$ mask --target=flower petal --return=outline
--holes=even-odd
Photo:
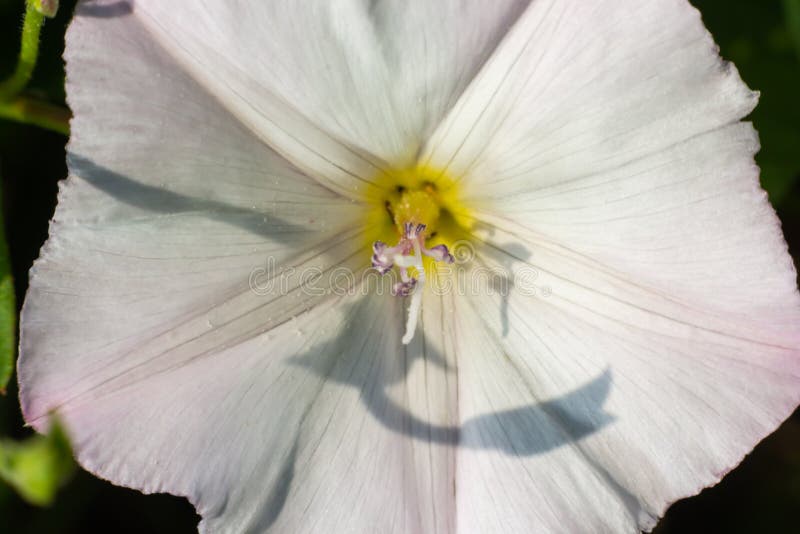
[[[240,531],[250,524],[257,530],[271,524],[306,525],[305,507],[330,524],[362,528],[371,523],[401,530],[452,530],[452,425],[448,425],[454,384],[440,388],[447,367],[441,358],[428,364],[419,340],[400,353],[399,330],[403,322],[399,302],[383,294],[349,313],[337,313],[330,301],[303,314],[324,298],[303,288],[299,274],[281,276],[287,287],[252,287],[252,274],[260,269],[268,282],[275,273],[326,271],[338,265],[354,272],[367,261],[354,222],[361,217],[354,205],[311,180],[260,141],[147,32],[136,10],[118,8],[123,3],[82,3],[67,38],[68,94],[75,116],[69,149],[70,177],[63,185],[49,240],[33,269],[21,323],[20,396],[27,422],[43,430],[52,411],[62,415],[71,432],[81,465],[109,480],[148,491],[165,491],[189,497],[204,517],[204,531]],[[337,337],[347,324],[358,328],[365,321],[385,321],[354,336]],[[341,473],[346,466],[361,492],[340,492]],[[438,422],[446,439],[430,446],[422,434]],[[290,489],[303,504],[284,508]],[[350,467],[366,456],[385,460]],[[308,480],[293,486],[294,470]],[[406,389],[405,373],[417,376]],[[345,498],[342,506],[327,506],[332,500]]]
[[[133,14],[149,26],[156,38],[235,115],[299,167],[345,195],[357,198],[372,193],[370,179],[389,163],[395,168],[413,164],[421,142],[446,112],[529,0],[501,0],[487,10],[481,3],[461,0],[400,2],[387,0],[369,3],[358,0],[296,2],[292,1],[176,3],[138,0]]]
[[[723,64],[697,13],[684,2],[581,2],[575,1],[533,3],[427,145],[424,160],[461,178],[465,204],[472,205],[484,273],[507,272],[491,285],[512,288],[510,294],[467,298],[473,313],[458,313],[460,414],[462,422],[485,412],[498,421],[482,433],[465,424],[463,442],[479,444],[460,449],[456,479],[460,488],[457,521],[484,531],[502,523],[504,531],[595,531],[628,532],[650,529],[669,504],[716,482],[800,403],[800,306],[794,269],[774,213],[758,185],[758,170],[751,159],[759,144],[751,125],[736,124],[756,103],[732,66]],[[558,397],[581,384],[591,384],[567,403],[551,404],[544,418],[520,417],[518,406]],[[559,436],[568,438],[570,447],[542,447]],[[481,445],[500,442],[512,460]],[[506,422],[491,414],[518,414]]]
[[[486,413],[493,422],[478,429],[464,423],[457,473],[457,524],[474,525],[475,531],[490,531],[499,523],[507,532],[634,532],[651,529],[672,502],[715,483],[794,410],[800,400],[800,310],[796,291],[770,295],[772,276],[789,278],[784,267],[769,267],[776,255],[762,260],[767,294],[745,287],[737,298],[720,294],[721,303],[696,293],[692,299],[674,279],[670,282],[677,290],[666,292],[570,250],[495,227],[493,237],[477,246],[477,263],[497,290],[492,294],[470,294],[459,303],[455,327],[458,341],[459,411],[462,423]],[[520,407],[536,402],[548,404],[543,414],[522,416]],[[770,306],[754,301],[746,314],[744,302],[751,296],[760,300],[773,299]],[[697,269],[697,265],[674,263],[673,270]],[[561,439],[569,446],[551,448],[548,443]]]
[[[99,20],[78,15],[69,33],[67,49],[69,100],[75,114],[69,150],[70,177],[62,186],[48,241],[32,271],[21,324],[20,376],[23,408],[30,423],[76,396],[87,394],[123,372],[136,375],[138,367],[153,358],[166,367],[261,333],[309,307],[319,296],[303,291],[293,268],[312,267],[324,271],[341,264],[355,269],[367,263],[361,256],[364,238],[356,234],[354,221],[360,218],[358,207],[306,177],[255,138],[155,45],[129,16]],[[250,287],[281,278],[286,287]]]
[[[264,335],[209,354],[199,355],[167,368],[155,360],[144,364],[138,377],[130,373],[61,406],[57,412],[71,430],[81,465],[104,478],[149,492],[168,492],[189,497],[203,517],[200,532],[314,532],[323,529],[338,532],[445,532],[453,530],[453,484],[455,425],[455,386],[450,354],[436,352],[429,340],[406,347],[400,344],[403,311],[399,300],[373,294],[357,295],[327,302]],[[441,332],[441,310],[431,305],[427,319]]]
[[[318,186],[256,140],[141,32],[141,27],[124,18],[98,22],[78,16],[68,36],[69,94],[76,116],[70,148],[70,177],[63,187],[49,242],[33,269],[21,322],[20,391],[25,420],[40,431],[47,427],[49,413],[58,412],[69,430],[80,464],[107,480],[139,489],[185,495],[198,507],[204,532],[295,530],[317,524],[341,525],[342,529],[447,530],[452,517],[452,444],[424,445],[428,441],[404,436],[403,429],[417,427],[408,410],[446,425],[451,405],[439,402],[444,365],[424,362],[419,344],[401,352],[402,311],[399,301],[385,294],[339,308],[330,298],[302,285],[304,272],[328,273],[337,266],[357,274],[369,259],[354,221],[360,217],[355,205]],[[431,386],[431,412],[423,411],[427,388],[423,376]],[[402,378],[412,372],[416,389],[407,389]],[[103,78],[104,95],[91,92]],[[89,46],[93,37],[103,46]]]
[[[622,1],[543,0],[534,2],[503,41],[426,146],[421,160],[463,179],[466,196],[480,196],[490,188],[506,192],[526,190],[533,185],[559,183],[608,170],[697,135],[734,122],[752,110],[758,97],[742,83],[734,66],[721,62],[711,35],[704,28],[698,11],[684,0],[656,2]]]
[[[796,272],[781,232],[780,223],[758,183],[759,170],[752,160],[759,143],[752,125],[744,123],[726,126],[612,170],[596,173],[581,180],[537,187],[505,197],[486,198],[485,207],[475,209],[475,216],[490,227],[501,228],[528,244],[535,261],[538,250],[556,244],[596,268],[676,299],[692,303],[697,309],[750,322],[765,319],[774,327],[795,330],[799,300],[796,287]]]

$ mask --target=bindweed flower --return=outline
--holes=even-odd
[[[74,115],[68,153],[70,176],[62,185],[49,239],[32,271],[21,323],[20,389],[25,421],[42,431],[55,412],[70,430],[78,460],[88,471],[122,486],[186,496],[202,515],[201,532],[630,532],[651,528],[671,503],[717,481],[786,417],[800,401],[800,306],[793,267],[776,217],[758,183],[756,131],[742,120],[758,101],[731,65],[723,62],[697,11],[684,0],[495,0],[183,2],[99,0],[80,4],[66,40],[67,93]]]

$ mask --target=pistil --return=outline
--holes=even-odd
[[[373,246],[372,266],[381,274],[388,274],[393,267],[397,267],[400,274],[400,282],[393,285],[392,292],[394,296],[411,298],[409,307],[405,333],[402,339],[402,344],[408,344],[413,338],[420,314],[423,290],[426,280],[426,275],[423,262],[423,256],[427,256],[438,262],[453,263],[454,259],[445,245],[438,245],[429,249],[425,245],[427,225],[423,223],[407,221],[402,223],[403,232],[397,245],[390,247],[380,241],[376,241]],[[414,275],[409,272],[413,267]]]

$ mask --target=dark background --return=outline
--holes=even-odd
[[[726,58],[735,62],[747,84],[762,92],[761,103],[751,117],[761,135],[763,148],[757,159],[762,169],[762,182],[780,216],[795,262],[800,254],[800,82],[800,0],[694,0]],[[800,532],[800,412],[796,412],[777,432],[763,441],[746,459],[717,486],[674,505],[656,530],[658,534],[695,532],[758,533]],[[136,491],[115,487],[80,470],[48,509],[29,506],[0,481],[0,533],[82,533],[90,531],[141,534],[194,532],[198,518],[185,500],[165,495],[144,496]],[[47,236],[48,221],[54,210],[58,181],[66,176],[64,153],[66,137],[37,128],[0,120],[0,173],[3,190],[3,209],[19,305],[27,285],[27,272]],[[62,0],[59,16],[45,25],[39,63],[28,92],[57,103],[64,103],[62,50],[64,32],[75,0]],[[13,70],[19,43],[23,0],[0,0],[0,80]],[[0,397],[0,436],[23,438],[31,433],[22,426],[13,378],[7,397]]]

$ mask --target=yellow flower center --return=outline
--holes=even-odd
[[[441,171],[423,167],[385,171],[375,180],[384,194],[375,198],[366,223],[368,229],[365,246],[371,248],[373,242],[378,240],[393,244],[402,236],[404,223],[421,224],[427,225],[424,235],[428,247],[440,244],[451,246],[457,241],[465,237],[465,231],[470,228],[471,219],[468,215],[468,210],[458,196],[458,184]]]
[[[397,229],[402,233],[405,223],[411,223],[415,226],[419,224],[425,224],[427,228],[424,234],[430,236],[436,232],[441,210],[437,200],[436,190],[432,184],[425,184],[422,190],[406,190],[402,187],[399,191],[399,198],[393,201],[389,201],[388,209],[394,220]]]
[[[385,172],[377,179],[382,193],[369,214],[366,226],[372,268],[382,275],[394,274],[400,277],[392,279],[392,295],[409,299],[408,317],[402,343],[407,345],[413,338],[421,311],[423,289],[428,279],[428,272],[437,277],[439,264],[449,265],[455,263],[455,258],[450,251],[468,228],[466,211],[458,198],[456,182],[447,179],[445,173],[418,167],[413,169]]]

